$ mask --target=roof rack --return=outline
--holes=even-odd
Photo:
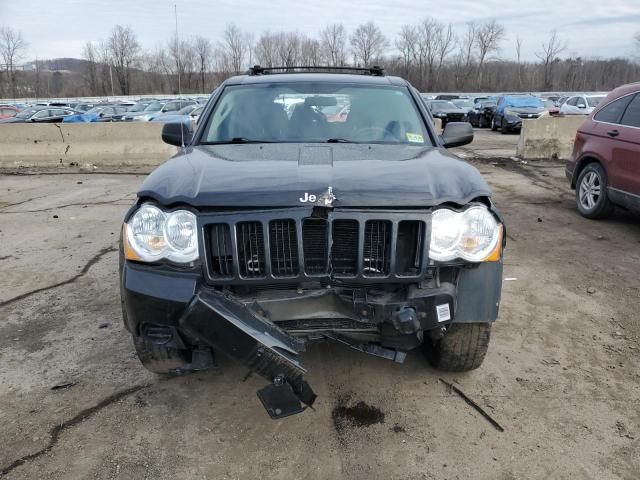
[[[385,72],[384,68],[380,66],[364,67],[330,66],[312,66],[268,67],[261,67],[260,65],[256,65],[250,68],[249,67],[248,75],[255,76],[268,74],[299,73],[319,72],[328,73],[359,73],[364,75],[379,76],[385,76]]]

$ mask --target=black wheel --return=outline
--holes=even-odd
[[[615,206],[608,198],[606,189],[607,185],[607,175],[603,166],[598,163],[590,163],[583,169],[578,178],[576,186],[576,197],[577,207],[580,214],[587,218],[594,219],[598,219],[608,217],[613,213]]]
[[[501,133],[506,135],[506,134],[510,133],[510,131],[506,125],[504,119],[502,119],[501,126]]]
[[[496,123],[496,119],[495,116],[494,116],[491,121],[491,130],[493,131],[497,131],[498,129],[498,127]]]
[[[187,359],[189,352],[174,348],[161,346],[148,341],[141,337],[133,336],[133,341],[139,360],[146,369],[157,374],[171,374],[187,366],[191,362]]]
[[[484,116],[479,116],[478,121],[478,128],[486,128],[485,123]]]
[[[453,372],[469,371],[477,368],[481,365],[487,352],[490,339],[491,323],[453,323],[443,338],[428,345],[427,355],[431,364],[441,370]]]

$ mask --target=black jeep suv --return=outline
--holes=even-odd
[[[184,148],[148,176],[138,192],[138,200],[125,216],[122,234],[120,274],[124,324],[133,337],[140,360],[151,371],[163,373],[197,370],[212,366],[217,351],[233,357],[271,382],[257,394],[271,416],[277,418],[299,412],[315,401],[315,395],[305,379],[301,357],[306,341],[333,340],[361,351],[402,363],[407,351],[423,346],[435,367],[455,371],[474,369],[482,363],[488,346],[491,324],[497,318],[502,283],[503,221],[490,199],[491,191],[476,169],[445,150],[469,143],[474,136],[469,124],[449,123],[440,137],[435,131],[419,93],[403,79],[384,75],[382,68],[339,70],[321,73],[307,69],[265,69],[255,66],[248,74],[226,80],[213,94],[194,133],[184,124],[165,124],[162,136],[165,142]]]

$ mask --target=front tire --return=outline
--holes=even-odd
[[[157,374],[169,374],[176,373],[190,364],[187,358],[189,352],[171,347],[164,347],[148,341],[141,337],[133,336],[133,343],[139,359],[143,366],[148,370]]]
[[[576,186],[576,201],[578,210],[581,215],[590,219],[599,219],[608,217],[613,213],[615,206],[609,199],[607,193],[607,175],[603,166],[598,163],[590,163],[583,169],[578,178]]]
[[[491,130],[495,132],[496,130],[497,132],[498,128],[496,121],[495,116],[494,116],[491,121]]]
[[[509,129],[505,124],[504,118],[501,123],[501,133],[505,135],[510,133],[510,131]]]
[[[439,370],[454,372],[461,372],[476,369],[482,364],[487,352],[490,339],[491,323],[484,322],[482,323],[455,323],[451,325],[443,338],[429,345],[428,356],[430,363]]]

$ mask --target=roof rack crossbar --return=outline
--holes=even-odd
[[[288,73],[322,72],[333,73],[360,73],[365,75],[380,76],[385,76],[385,72],[384,68],[380,66],[364,67],[332,66],[292,66],[270,67],[261,67],[259,64],[249,68],[248,74],[253,76],[269,74]]]

